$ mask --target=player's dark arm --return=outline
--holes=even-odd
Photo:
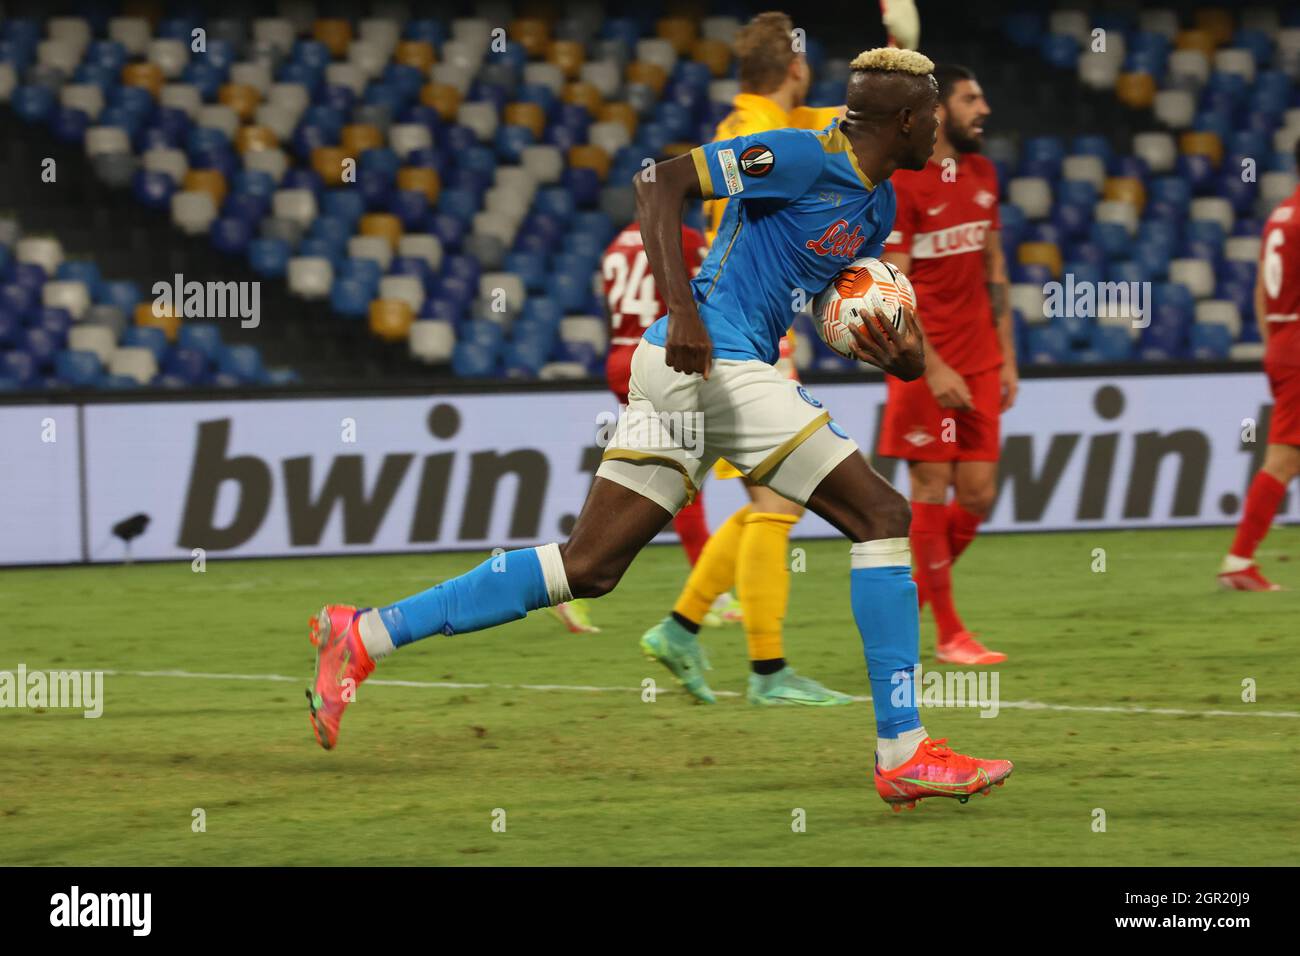
[[[984,255],[988,289],[1003,359],[1001,372],[1002,398],[1001,410],[1010,408],[1014,402],[1018,391],[1018,377],[1013,319],[1009,297],[1009,282],[1006,269],[1005,257],[1000,240],[1000,231],[991,230],[987,233]]]
[[[915,318],[924,353],[925,378],[941,407],[973,408],[973,398],[962,376],[949,366],[936,351],[926,335],[920,316],[916,314]],[[881,259],[894,266],[906,276],[910,270],[911,258],[909,254],[896,251],[882,253]]]
[[[707,379],[711,363],[712,343],[698,313],[690,287],[690,276],[685,263],[682,245],[682,209],[685,199],[702,197],[698,171],[690,153],[673,159],[657,163],[634,178],[637,213],[645,250],[656,284],[668,308],[669,321],[666,339],[666,363],[676,370],[688,373],[701,373]]]

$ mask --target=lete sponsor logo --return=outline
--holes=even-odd
[[[805,246],[820,256],[855,258],[866,238],[862,233],[860,225],[855,225],[851,233],[846,219],[839,219],[826,228],[817,240],[808,240]]]

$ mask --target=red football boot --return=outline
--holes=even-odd
[[[375,666],[364,646],[357,628],[360,613],[357,608],[345,605],[326,605],[310,622],[310,639],[317,648],[316,670],[312,688],[306,691],[313,730],[320,745],[327,750],[333,748],[337,742],[342,713],[355,698],[356,689],[373,671]]]
[[[933,740],[926,738],[918,746],[911,759],[899,767],[889,771],[882,771],[877,763],[874,774],[875,785],[879,795],[898,812],[903,808],[914,809],[918,800],[938,796],[955,798],[964,805],[973,793],[988,794],[993,786],[1001,786],[1012,771],[1013,763],[1005,760],[983,760],[955,752],[946,746],[946,739]]]
[[[936,647],[936,659],[942,663],[972,665],[990,665],[1000,663],[1008,659],[1005,653],[987,649],[969,632],[964,630],[957,632],[946,639],[940,638]]]
[[[1219,573],[1217,577],[1218,582],[1221,587],[1229,590],[1250,591],[1277,591],[1284,590],[1281,586],[1271,582],[1263,576],[1257,565],[1253,564],[1240,571]]]

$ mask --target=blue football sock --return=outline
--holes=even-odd
[[[921,725],[913,688],[913,675],[919,659],[919,617],[916,587],[911,577],[909,566],[888,565],[869,567],[854,567],[851,573],[851,605],[863,644],[871,687],[878,737],[894,738]],[[856,551],[862,545],[855,545],[855,564],[858,564]]]
[[[396,603],[379,609],[379,614],[395,646],[401,646],[436,634],[452,635],[484,629],[524,617],[529,611],[552,604],[537,548],[509,551],[490,558],[470,571]]]

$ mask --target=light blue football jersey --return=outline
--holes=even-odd
[[[837,121],[821,132],[782,129],[741,136],[692,149],[692,153],[704,198],[729,198],[714,246],[692,282],[692,292],[718,358],[778,361],[780,340],[798,313],[843,268],[859,257],[879,257],[894,223],[895,197],[891,183],[873,184],[863,174]],[[644,335],[652,344],[665,345],[668,320],[664,315]]]

